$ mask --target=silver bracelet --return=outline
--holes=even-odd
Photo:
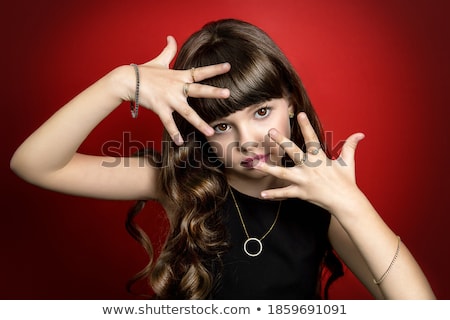
[[[135,97],[134,101],[131,101],[130,104],[130,109],[132,117],[133,118],[137,118],[138,114],[139,106],[139,93],[140,81],[139,70],[137,64],[131,63],[133,64],[129,64],[134,68],[136,76],[136,84]]]
[[[373,279],[373,280],[376,285],[380,285],[384,280],[387,276],[391,270],[398,256],[400,249],[401,240],[399,236],[397,236],[398,241],[397,246],[397,248],[394,256],[389,266],[385,272],[380,278],[379,280]]]

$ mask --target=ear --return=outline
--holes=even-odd
[[[295,109],[291,103],[288,107],[288,110],[289,118],[291,118],[291,119],[295,117]]]

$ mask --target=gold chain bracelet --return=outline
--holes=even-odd
[[[397,236],[398,241],[397,246],[397,248],[394,256],[389,266],[382,276],[381,276],[379,280],[373,279],[373,280],[376,285],[380,285],[384,280],[387,276],[391,270],[395,262],[396,261],[400,250],[401,240],[399,236]]]

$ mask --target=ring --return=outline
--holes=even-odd
[[[309,150],[308,149],[308,153],[313,154],[311,155],[316,155],[318,154],[320,149],[318,148],[314,148]]]
[[[186,98],[189,97],[189,89],[190,83],[185,83],[183,87],[183,93]]]
[[[190,70],[191,75],[192,79],[192,82],[195,83],[196,82],[194,74],[195,70],[195,67],[192,67]]]
[[[302,158],[300,160],[296,161],[294,161],[295,165],[300,166],[301,166],[305,163],[307,155],[305,154],[307,153],[304,153]]]

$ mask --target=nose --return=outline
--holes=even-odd
[[[260,133],[256,129],[249,126],[244,126],[246,127],[239,128],[239,135],[238,139],[239,145],[241,152],[246,153],[251,153],[259,147],[262,141],[262,137]]]

